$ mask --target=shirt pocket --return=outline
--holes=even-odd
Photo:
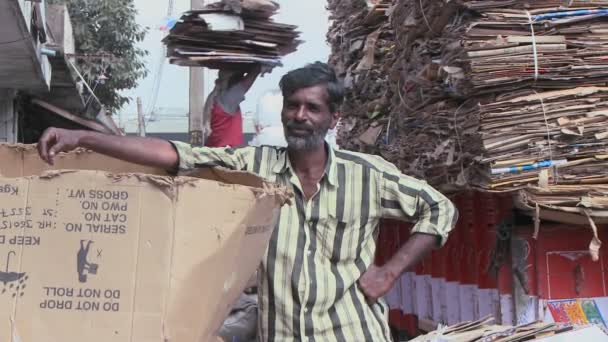
[[[355,261],[357,256],[357,248],[360,236],[360,225],[353,218],[343,218],[346,220],[340,220],[331,212],[324,220],[320,221],[319,230],[320,243],[323,247],[322,249],[323,256],[333,264],[341,264]]]

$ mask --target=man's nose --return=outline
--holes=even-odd
[[[296,111],[295,114],[295,119],[299,121],[304,121],[306,118],[306,114],[305,107],[303,106],[299,106]]]

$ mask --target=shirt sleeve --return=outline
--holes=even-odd
[[[382,217],[408,221],[415,224],[411,233],[423,233],[438,236],[440,240],[440,246],[444,245],[447,240],[449,232],[454,228],[458,218],[458,211],[452,202],[445,196],[425,182],[397,172],[384,172],[381,184],[381,209]]]
[[[219,166],[234,170],[247,170],[248,158],[253,147],[248,147],[236,149],[232,148],[193,147],[189,144],[177,141],[171,141],[178,154],[179,162],[177,171],[188,171],[196,168],[207,167],[212,167]]]

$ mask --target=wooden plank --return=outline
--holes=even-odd
[[[41,100],[37,99],[32,99],[31,101],[32,103],[41,107],[62,117],[83,126],[95,131],[105,133],[114,134],[109,129],[97,122],[80,117],[60,108]]]
[[[0,87],[4,88],[23,89],[48,89],[47,83],[48,77],[43,69],[43,64],[44,60],[40,60],[37,55],[35,43],[31,37],[24,15],[19,4],[16,0],[5,0],[0,2]]]
[[[17,143],[17,117],[15,114],[14,102],[15,96],[16,91],[9,89],[0,89],[0,142],[7,143]]]

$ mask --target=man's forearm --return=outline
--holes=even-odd
[[[252,86],[255,82],[261,71],[261,67],[258,67],[253,70],[249,71],[245,77],[243,78],[242,82],[241,82],[245,90],[248,91]]]
[[[153,138],[118,136],[111,136],[89,131],[81,131],[79,134],[79,146],[83,147],[108,156],[142,165],[156,167],[168,170],[172,170],[177,168],[179,160],[177,153],[171,144],[167,141],[161,139]]]
[[[437,236],[428,234],[414,233],[408,240],[384,266],[384,267],[395,280],[397,278],[406,271],[412,268],[426,256],[431,251],[437,246]]]

